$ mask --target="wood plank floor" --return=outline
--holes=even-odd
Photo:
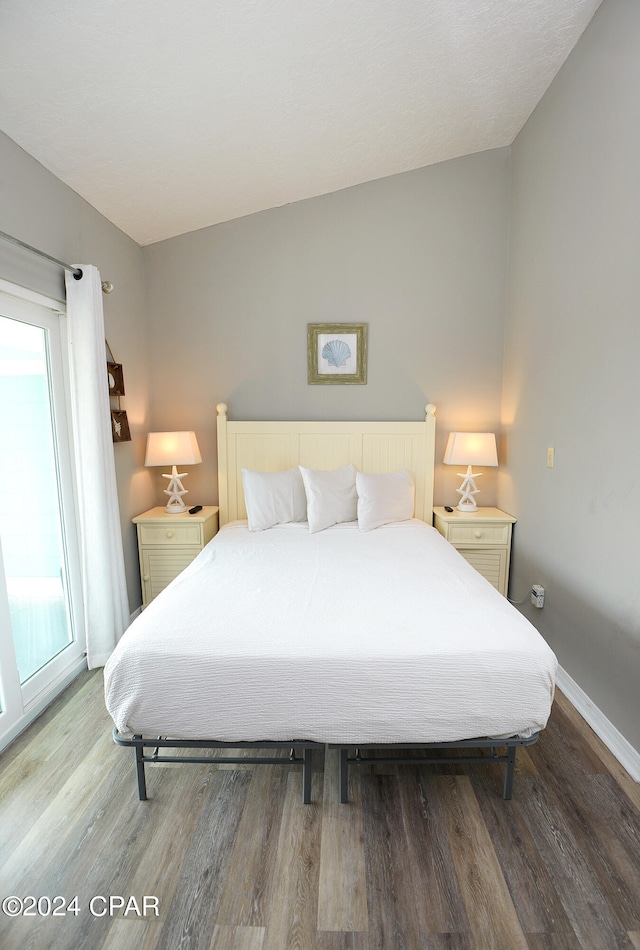
[[[519,750],[513,801],[502,801],[503,766],[371,766],[350,772],[350,805],[338,803],[336,754],[329,751],[313,775],[313,804],[302,805],[299,767],[168,765],[148,768],[149,802],[138,802],[132,751],[114,746],[102,698],[102,674],[83,674],[0,758],[0,899],[17,896],[32,913],[11,918],[15,901],[0,911],[0,949],[17,950],[320,950],[640,950],[640,787],[634,784],[562,695],[557,696],[550,723],[536,746]],[[77,901],[63,916],[59,900],[49,909],[46,897]],[[124,898],[126,904],[109,909],[109,898]]]

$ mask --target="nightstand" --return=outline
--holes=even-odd
[[[151,509],[132,519],[137,528],[140,569],[142,584],[143,608],[149,604],[196,556],[218,531],[218,506],[204,506],[197,514],[168,514],[163,506]]]
[[[490,507],[479,508],[474,512],[461,512],[454,508],[453,512],[448,512],[442,507],[435,507],[433,511],[434,517],[434,526],[502,595],[507,596],[512,534],[512,527],[517,519],[499,509]]]

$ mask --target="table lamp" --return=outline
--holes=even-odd
[[[460,512],[472,512],[477,510],[477,504],[474,496],[479,493],[474,480],[483,473],[473,473],[472,465],[494,466],[498,465],[495,433],[484,433],[450,432],[444,457],[444,464],[468,465],[466,474],[458,473],[463,479],[461,486],[456,491],[461,495],[457,508]]]
[[[145,466],[164,466],[172,465],[171,475],[164,473],[163,477],[169,479],[168,486],[164,493],[170,496],[165,511],[170,514],[183,512],[187,510],[182,497],[188,492],[183,486],[181,480],[188,473],[178,473],[176,465],[197,464],[202,460],[194,431],[176,431],[172,432],[148,432],[145,462]]]

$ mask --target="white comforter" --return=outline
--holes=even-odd
[[[483,737],[528,736],[545,727],[553,698],[556,657],[534,627],[430,526],[415,520],[361,534],[356,525],[341,525],[310,535],[306,525],[290,525],[250,534],[244,522],[225,526],[196,559],[130,626],[105,667],[106,704],[120,732],[226,741],[305,740],[349,744],[446,741]]]

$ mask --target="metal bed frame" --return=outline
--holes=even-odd
[[[258,743],[156,738],[145,738],[140,735],[124,738],[114,726],[113,737],[116,744],[134,748],[139,799],[144,802],[147,798],[145,765],[158,763],[231,764],[302,765],[302,800],[305,805],[311,803],[312,758],[314,749],[324,749],[324,744],[310,741],[291,741],[285,742],[265,741]],[[503,793],[503,800],[511,800],[515,769],[516,753],[518,746],[530,746],[538,742],[539,732],[527,738],[512,737],[507,739],[490,738],[428,743],[373,745],[348,745],[329,744],[329,748],[339,749],[339,791],[341,803],[348,803],[348,771],[350,765],[407,764],[411,765],[438,764],[442,765],[502,763],[506,765]],[[243,756],[185,756],[160,754],[160,748],[197,750],[214,749],[289,749],[289,757]],[[479,755],[457,755],[449,757],[386,755],[363,755],[363,751],[382,751],[464,749],[491,749],[491,756]],[[150,755],[144,755],[147,748],[154,749]],[[499,754],[498,749],[506,748],[506,754]],[[296,754],[297,749],[303,751],[301,756]]]
[[[324,749],[324,744],[308,741],[289,741],[285,742],[263,741],[258,743],[244,742],[222,742],[211,740],[197,740],[143,737],[139,734],[124,738],[114,726],[113,737],[116,744],[134,748],[139,799],[143,801],[147,800],[145,766],[149,764],[162,763],[172,763],[217,764],[222,763],[279,765],[302,764],[302,800],[306,805],[311,802],[312,757],[314,749]],[[208,749],[289,749],[289,757],[279,756],[270,757],[204,756],[168,755],[160,754],[160,748],[201,750]],[[151,755],[145,755],[145,748],[153,748]],[[296,750],[302,750],[302,756],[296,755]]]
[[[509,800],[512,796],[513,782],[515,769],[516,751],[519,746],[530,746],[538,742],[539,732],[527,738],[512,737],[505,739],[490,738],[461,740],[453,742],[445,742],[375,745],[345,745],[332,744],[328,747],[338,749],[340,754],[339,771],[340,803],[348,803],[348,773],[349,765],[374,764],[408,764],[412,765],[433,764],[445,765],[456,764],[470,764],[505,763],[506,767],[503,791],[503,800]],[[445,758],[429,756],[364,756],[361,751],[413,750],[422,749],[426,750],[465,749],[491,749],[491,756],[479,755],[458,755]],[[497,750],[506,747],[506,754],[498,754]]]

